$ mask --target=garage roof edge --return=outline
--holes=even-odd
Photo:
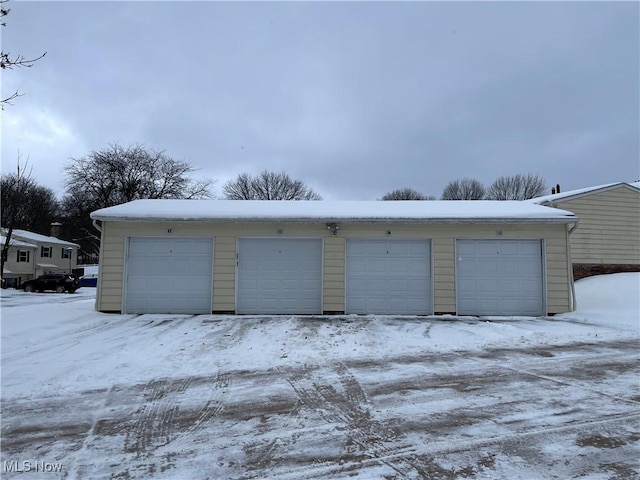
[[[573,223],[578,218],[571,212],[520,201],[315,201],[250,201],[200,200],[138,200],[128,203],[94,211],[90,218],[105,221],[161,221],[274,222],[317,223],[323,222],[378,223],[463,223],[548,222]]]

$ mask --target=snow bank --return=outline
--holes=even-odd
[[[557,316],[556,319],[574,319],[587,323],[615,329],[628,330],[640,335],[640,273],[633,272],[602,275],[584,278],[576,282],[577,310],[573,312]]]

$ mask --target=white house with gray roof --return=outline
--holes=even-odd
[[[74,243],[62,240],[56,237],[43,235],[21,229],[17,229],[12,231],[10,247],[4,268],[3,277],[9,286],[18,284],[46,273],[53,273],[72,272],[77,266],[77,256],[79,245]],[[2,244],[5,240],[3,235]]]

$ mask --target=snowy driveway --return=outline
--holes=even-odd
[[[513,319],[354,317],[335,318],[131,315],[107,315],[93,312],[91,290],[82,288],[76,295],[2,293],[2,478],[22,478],[16,470],[30,470],[29,478],[126,479],[161,478],[190,479],[247,478],[305,479],[310,478],[397,478],[460,479],[633,478],[639,476],[640,408],[638,315],[629,296],[640,276],[611,276],[620,283],[610,290],[628,298],[615,301],[604,316],[595,304],[573,314],[547,319]],[[578,283],[585,298],[591,287],[602,293],[601,278]]]

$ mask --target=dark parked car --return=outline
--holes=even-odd
[[[52,290],[58,293],[62,293],[66,292],[73,293],[80,287],[80,283],[78,279],[75,275],[67,274],[45,274],[35,279],[29,280],[24,282],[21,287],[26,292],[31,292],[35,291],[42,292],[46,290]]]

